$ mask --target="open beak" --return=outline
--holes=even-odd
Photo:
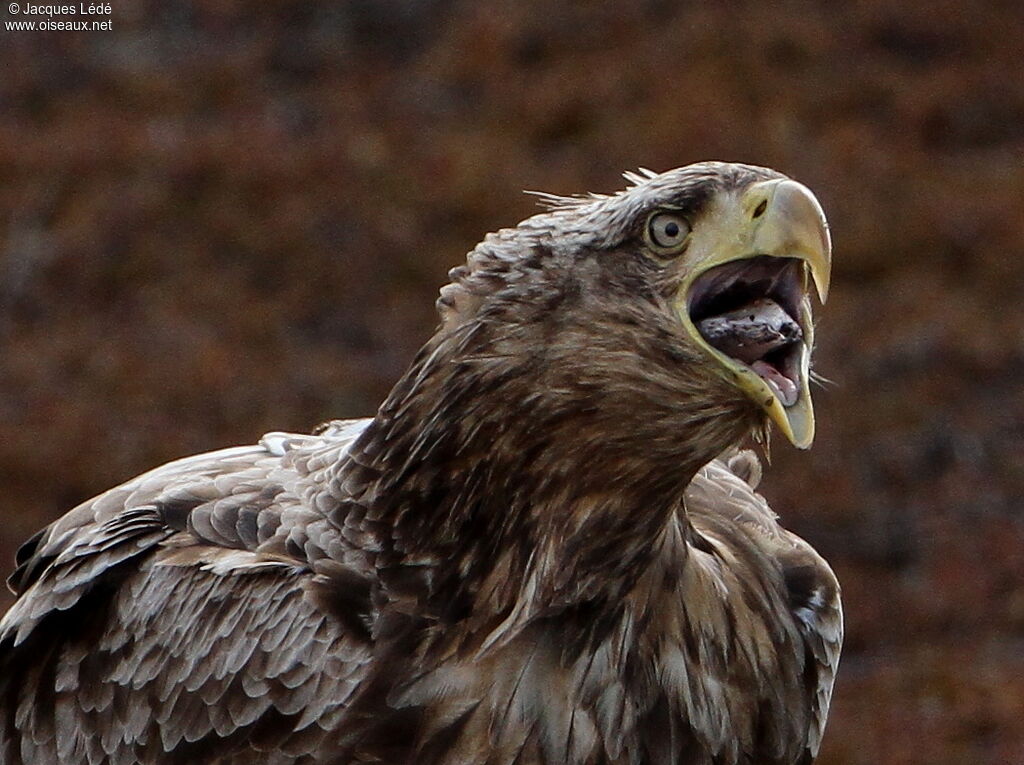
[[[685,257],[687,274],[677,311],[694,340],[719,362],[723,373],[756,402],[796,447],[809,448],[814,436],[814,414],[809,388],[810,353],[813,346],[813,325],[809,289],[812,281],[822,303],[826,301],[830,277],[831,257],[830,236],[822,208],[810,190],[795,181],[784,179],[756,183],[737,193],[721,195],[713,201],[692,233]]]

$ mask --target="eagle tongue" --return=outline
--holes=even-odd
[[[799,393],[796,383],[785,375],[775,367],[761,360],[757,360],[750,366],[768,384],[784,406],[789,407],[796,403]]]
[[[696,324],[698,330],[707,342],[725,354],[752,366],[774,350],[801,341],[803,334],[800,326],[778,303],[768,298],[758,298],[736,309],[703,319]]]

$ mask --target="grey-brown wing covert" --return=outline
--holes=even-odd
[[[721,459],[712,461],[697,474],[686,491],[686,509],[689,520],[700,534],[735,550],[745,549],[745,564],[734,560],[735,570],[741,565],[750,566],[745,579],[753,583],[760,577],[778,576],[789,601],[781,606],[788,607],[798,637],[791,660],[802,667],[803,686],[795,690],[801,695],[806,694],[808,704],[795,701],[788,706],[792,710],[808,708],[807,730],[807,751],[811,758],[817,755],[828,714],[843,638],[843,620],[839,583],[827,562],[804,540],[778,523],[776,515],[756,489],[761,477],[761,465],[750,450],[732,450]],[[777,660],[786,660],[781,644],[776,646]],[[780,609],[768,607],[766,613],[780,613]],[[753,630],[741,629],[740,634],[753,634]]]
[[[7,763],[113,763],[196,761],[251,761],[251,748],[262,751],[261,762],[312,762],[368,669],[369,585],[357,570],[345,563],[345,544],[314,508],[330,501],[315,494],[366,422],[336,422],[318,436],[270,434],[256,446],[228,449],[169,463],[81,504],[24,545],[10,581],[19,598],[0,623],[0,761]]]

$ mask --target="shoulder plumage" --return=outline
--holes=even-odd
[[[14,753],[12,732],[0,720],[0,760],[5,762],[150,761],[159,753],[207,740],[206,753],[228,756],[248,749],[248,739],[262,737],[268,758],[285,750],[297,756],[318,750],[329,724],[366,674],[369,589],[359,574],[325,556],[344,542],[323,520],[308,475],[337,463],[365,423],[336,421],[315,435],[269,433],[259,445],[224,450],[169,463],[88,501],[40,532],[22,548],[11,584],[20,597],[0,622],[0,703],[33,731]],[[60,677],[61,696],[54,701],[52,677]]]
[[[737,614],[749,611],[750,616],[740,620],[736,632],[748,639],[759,632],[749,621],[751,616],[773,630],[787,629],[795,641],[794,654],[777,645],[773,660],[785,663],[803,679],[791,691],[803,695],[799,705],[790,706],[788,710],[804,709],[806,746],[812,757],[818,750],[828,712],[843,636],[843,626],[839,584],[829,565],[807,542],[780,525],[774,512],[754,489],[760,478],[760,465],[754,453],[746,450],[733,450],[701,469],[686,493],[687,518],[697,536],[706,539],[714,553],[711,558],[695,557],[691,565],[706,568],[705,576],[719,580],[728,599],[735,602]],[[726,560],[731,571],[728,578],[720,573]]]

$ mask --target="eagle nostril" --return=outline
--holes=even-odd
[[[763,215],[766,210],[767,206],[767,200],[762,200],[757,206],[753,212],[752,219],[755,219]]]

